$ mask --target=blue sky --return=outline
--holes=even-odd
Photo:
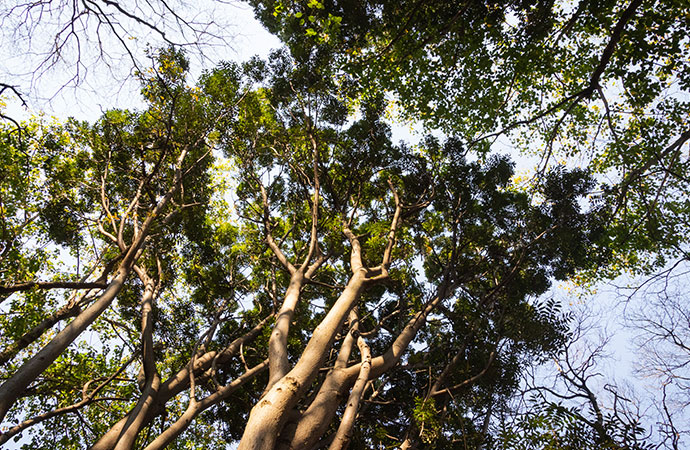
[[[27,93],[26,99],[30,106],[28,111],[21,108],[16,100],[7,97],[8,105],[7,114],[16,118],[44,111],[62,120],[71,116],[82,120],[95,121],[106,109],[143,107],[137,81],[129,77],[131,65],[125,57],[110,67],[92,67],[85,73],[80,85],[62,87],[75,71],[75,65],[60,63],[45,71],[38,78],[32,75],[34,62],[29,51],[40,53],[40,43],[27,41],[25,37],[11,33],[9,27],[4,26],[4,31],[0,31],[0,77],[4,80],[17,80],[18,87]],[[221,60],[243,61],[254,55],[266,57],[271,49],[281,46],[279,40],[264,30],[254,18],[250,6],[216,2],[212,9],[203,10],[210,4],[210,0],[206,0],[193,5],[202,14],[210,14],[209,18],[216,21],[217,31],[226,31],[231,37],[226,42],[204,47],[203,58],[192,53],[192,78],[198,77],[203,69],[212,67]],[[553,294],[563,298],[564,307],[575,311],[590,308],[598,318],[598,328],[617,332],[608,348],[612,356],[605,371],[607,376],[615,374],[618,381],[625,378],[633,381],[635,387],[643,389],[651,382],[651,378],[636,378],[632,376],[634,362],[639,355],[631,353],[634,331],[620,332],[626,305],[617,302],[620,291],[609,284],[601,287],[598,294],[576,299],[563,290],[555,290]],[[413,124],[394,124],[394,138],[415,141],[420,137]],[[154,48],[161,45],[160,39],[153,33],[141,33],[135,44],[140,57],[147,44]],[[521,167],[526,168],[530,166],[529,160],[519,159]],[[503,152],[509,152],[510,148],[504,145]],[[620,279],[615,282],[619,284],[628,281]]]

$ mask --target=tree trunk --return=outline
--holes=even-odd
[[[359,335],[358,340],[358,345],[361,357],[361,366],[359,374],[348,400],[347,406],[342,418],[341,423],[331,444],[328,450],[345,450],[348,446],[352,436],[352,431],[356,418],[361,398],[367,383],[369,380],[369,376],[371,365],[371,351],[363,338]]]
[[[320,324],[316,328],[301,357],[295,366],[288,374],[278,381],[252,409],[241,441],[238,450],[260,449],[273,450],[280,432],[287,419],[287,414],[296,404],[309,387],[316,376],[327,355],[337,333],[357,300],[366,283],[366,269],[361,268],[355,272],[337,301]]]
[[[340,405],[362,371],[363,362],[347,367],[335,367],[330,371],[316,396],[297,424],[294,431],[290,430],[286,434],[285,439],[290,441],[288,448],[294,450],[310,448],[317,444],[332,422]],[[374,379],[395,366],[421,327],[425,324],[426,318],[443,299],[450,290],[447,283],[443,283],[438,291],[438,295],[428,302],[423,309],[410,319],[403,330],[386,353],[371,359],[368,380]]]
[[[265,391],[267,391],[290,370],[288,359],[287,342],[290,325],[293,318],[295,309],[300,297],[300,293],[305,280],[303,271],[300,268],[292,273],[289,285],[286,292],[284,301],[278,314],[269,341],[269,380]]]
[[[33,357],[28,361],[11,377],[0,386],[0,422],[4,418],[7,412],[29,385],[60,356],[65,349],[108,307],[121,290],[132,268],[133,258],[124,261],[118,270],[117,274],[100,298],[75,318]]]
[[[146,423],[146,419],[149,415],[149,411],[153,409],[160,386],[161,381],[155,365],[155,356],[153,348],[153,305],[157,294],[154,280],[147,274],[145,269],[135,266],[134,269],[145,287],[141,302],[142,306],[141,330],[142,336],[142,357],[145,380],[145,386],[142,395],[130,415],[120,435],[114,450],[130,450],[133,446],[137,436]]]

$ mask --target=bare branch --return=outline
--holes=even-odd
[[[108,284],[104,281],[82,282],[61,281],[48,282],[32,281],[6,286],[0,286],[0,295],[10,294],[16,292],[26,291],[34,289],[43,289],[47,290],[52,289],[105,289]]]

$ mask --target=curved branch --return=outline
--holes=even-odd
[[[263,362],[248,370],[243,374],[228,384],[219,389],[215,392],[201,400],[190,403],[186,411],[169,427],[144,449],[146,450],[161,450],[165,448],[175,440],[192,422],[200,413],[226,399],[239,388],[253,377],[260,373],[268,367],[268,360],[264,360]]]
[[[262,182],[255,176],[255,180],[260,188],[262,198],[264,231],[266,235],[265,239],[269,247],[283,266],[287,269],[290,274],[292,274],[297,270],[282,251],[275,241],[272,233],[272,229],[270,221],[270,211],[268,195]]]
[[[448,393],[449,394],[454,390],[471,384],[478,380],[486,374],[490,368],[494,360],[495,360],[496,352],[495,350],[490,353],[489,359],[484,369],[475,375],[451,387],[446,388],[439,390],[432,390],[429,396],[436,396]]]
[[[399,197],[398,193],[390,179],[389,178],[388,184],[393,194],[395,202],[395,210],[389,231],[388,236],[387,244],[383,255],[382,262],[380,267],[381,273],[379,276],[373,278],[371,280],[387,278],[389,275],[388,270],[390,266],[392,257],[392,251],[395,245],[396,239],[396,233],[399,227],[402,208],[402,204]]]

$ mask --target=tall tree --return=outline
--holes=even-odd
[[[419,148],[392,144],[388,126],[381,120],[385,104],[380,97],[361,103],[356,121],[347,120],[352,111],[336,97],[333,80],[297,64],[283,52],[274,54],[269,65],[256,59],[242,68],[228,63],[205,75],[197,88],[184,87],[185,59],[173,51],[164,51],[145,81],[144,93],[152,106],[143,113],[112,111],[92,127],[77,123],[43,132],[55,142],[53,154],[37,146],[34,181],[47,180],[48,202],[39,208],[34,239],[44,239],[46,249],[70,248],[80,262],[89,250],[91,274],[80,281],[40,282],[35,278],[55,273],[48,266],[4,280],[3,290],[12,307],[41,305],[31,321],[25,315],[9,316],[5,373],[7,378],[0,390],[9,425],[2,442],[39,423],[67,446],[91,445],[95,448],[164,448],[194,425],[225,423],[227,436],[209,434],[206,439],[240,440],[240,448],[306,447],[329,444],[334,447],[433,443],[451,447],[456,438],[480,442],[492,439],[480,422],[490,415],[492,403],[512,392],[523,364],[562,345],[566,328],[554,304],[543,305],[533,299],[547,289],[552,277],[562,278],[600,261],[593,252],[602,232],[599,210],[582,211],[578,200],[594,186],[584,172],[549,172],[540,203],[510,187],[513,166],[506,157],[492,156],[483,163],[467,161],[463,141],[427,139]],[[211,176],[215,149],[224,151],[236,186],[236,213],[227,209],[225,181]],[[66,299],[68,313],[34,299],[53,289],[87,289]],[[353,427],[357,415],[378,417],[374,429]],[[89,324],[98,343],[78,338]],[[30,247],[15,246],[17,257],[30,254]],[[67,323],[57,335],[50,330],[59,322]],[[24,215],[16,202],[11,219]],[[33,445],[40,446],[43,435],[34,435]]]
[[[7,422],[0,444],[30,431],[30,447],[115,449],[214,446],[237,441],[240,448],[330,448],[498,446],[512,441],[493,425],[518,389],[521,371],[567,347],[568,325],[557,304],[540,298],[554,279],[610,277],[625,269],[652,270],[670,256],[686,258],[687,162],[682,149],[688,139],[685,62],[645,66],[651,58],[682,55],[687,24],[675,18],[688,7],[665,2],[654,6],[666,14],[651,14],[650,5],[635,0],[629,4],[579,2],[572,10],[551,2],[528,3],[308,2],[254,2],[261,19],[284,39],[289,49],[240,65],[225,63],[204,74],[194,88],[186,83],[187,60],[174,47],[157,52],[153,68],[140,71],[147,110],[106,112],[97,123],[27,123],[27,140],[3,127],[0,293],[3,297],[0,414]],[[511,132],[523,149],[539,151],[543,158],[536,181],[522,189],[515,186],[511,159],[490,152],[489,137]],[[427,138],[417,146],[393,143],[385,117],[392,93],[405,115],[444,129],[450,138]],[[595,418],[548,407],[528,417],[553,421],[579,419],[590,425],[584,442],[614,442],[596,411],[598,400],[588,397]],[[570,370],[570,387],[580,396],[591,392],[582,371]],[[587,169],[549,163],[561,155],[586,157]],[[618,76],[625,83],[615,106],[609,91]],[[541,429],[534,427],[516,431],[520,438]],[[650,69],[635,79],[639,66]]]
[[[161,52],[160,65],[152,69],[143,92],[152,102],[147,112],[110,111],[93,127],[78,123],[38,128],[31,144],[16,140],[16,135],[7,130],[3,144],[7,151],[2,171],[12,176],[3,178],[3,215],[2,299],[8,301],[9,314],[3,317],[3,353],[5,379],[0,387],[0,414],[3,418],[17,402],[26,403],[23,415],[34,406],[43,410],[53,396],[59,406],[51,412],[37,416],[42,420],[69,412],[96,401],[97,393],[113,386],[100,386],[90,393],[87,388],[108,378],[109,383],[122,381],[119,377],[136,353],[144,360],[145,391],[157,389],[152,332],[153,303],[165,283],[166,249],[174,245],[174,235],[186,232],[183,219],[195,208],[202,212],[210,197],[208,168],[211,160],[208,136],[215,122],[232,113],[231,109],[213,112],[197,102],[193,92],[183,86],[186,62],[175,52]],[[98,322],[116,298],[130,320],[141,321],[141,341],[129,342],[131,353],[119,346],[113,357],[88,359],[98,353],[97,347],[88,346],[83,354],[73,347],[87,327]],[[87,358],[78,373],[62,381],[48,374],[71,367],[73,358]],[[76,261],[76,272],[67,273],[50,259],[69,252]],[[32,423],[30,416],[27,421],[1,436],[2,442]],[[42,384],[38,397],[26,398],[26,388]],[[80,289],[61,299],[53,290]],[[60,389],[51,392],[51,385],[65,382],[66,398]],[[82,400],[69,404],[76,394],[85,382]],[[104,334],[100,345],[107,345],[113,331]],[[141,311],[136,312],[136,295],[141,295]],[[47,275],[57,279],[44,282],[35,278]],[[59,332],[53,330],[57,323],[63,323]],[[141,284],[130,281],[134,273]],[[145,250],[150,246],[156,247],[157,253]],[[91,379],[93,369],[99,374]]]
[[[252,1],[259,19],[285,42],[297,60],[307,63],[313,60],[330,60],[325,69],[341,79],[341,85],[350,96],[389,93],[401,117],[464,138],[471,150],[485,152],[498,137],[508,137],[510,144],[523,152],[540,156],[539,171],[563,160],[585,166],[608,181],[604,197],[612,205],[610,248],[615,250],[620,262],[608,272],[589,273],[589,277],[601,279],[626,271],[647,272],[663,267],[668,259],[687,258],[687,246],[680,237],[687,235],[688,211],[684,193],[688,191],[688,159],[685,152],[690,136],[688,127],[690,79],[687,17],[690,12],[687,2],[664,1],[553,2],[496,1],[486,2],[400,1],[274,0]]]

